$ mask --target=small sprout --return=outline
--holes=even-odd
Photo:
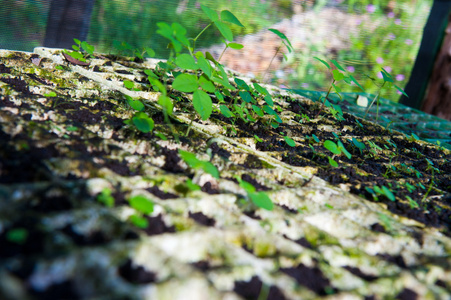
[[[323,146],[334,154],[337,155],[341,154],[341,150],[340,149],[337,145],[337,144],[330,140],[326,140],[323,145],[325,145]]]
[[[296,144],[293,139],[290,138],[286,136],[284,136],[285,142],[291,147],[295,147],[296,145]]]
[[[211,162],[199,160],[193,153],[179,149],[179,154],[183,160],[187,163],[187,165],[194,169],[201,169],[207,173],[218,179],[220,178],[219,173],[217,169]]]
[[[97,201],[101,202],[102,203],[106,206],[109,207],[113,207],[114,205],[115,200],[113,196],[110,194],[112,193],[111,189],[107,188],[103,188],[105,189],[102,189],[101,193],[97,195]]]
[[[256,135],[254,135],[255,140],[258,142],[263,142],[263,140]]]
[[[9,230],[6,234],[6,239],[9,241],[13,243],[20,244],[24,244],[26,241],[28,237],[28,233],[27,229],[23,228],[16,228]]]
[[[152,201],[145,196],[143,195],[138,195],[129,199],[130,206],[137,210],[138,211],[143,214],[148,214],[152,213],[154,209],[154,205]]]
[[[187,187],[190,191],[200,191],[201,189],[202,188],[198,185],[194,183],[193,183],[191,179],[187,179],[185,183]]]
[[[335,208],[331,205],[327,203],[326,202],[325,207],[330,209],[334,209]]]
[[[68,126],[67,125],[66,130],[71,132],[72,131],[77,131],[79,128],[75,126]]]
[[[129,221],[134,225],[139,228],[145,229],[146,228],[150,225],[149,224],[148,220],[144,217],[134,214],[136,215],[132,215],[129,217]]]
[[[54,92],[52,91],[43,95],[46,97],[55,97],[58,95]]]
[[[144,133],[147,133],[153,130],[154,126],[154,122],[152,118],[149,117],[146,113],[142,112],[138,112],[133,116],[132,121],[138,130]]]

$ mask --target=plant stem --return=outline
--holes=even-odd
[[[384,86],[386,82],[385,80],[384,82],[380,88],[377,94],[369,106],[364,116],[365,119],[370,109],[374,103],[376,100],[377,102],[377,109],[376,122],[378,118],[379,102],[379,100],[378,102],[382,89]]]
[[[333,87],[334,82],[335,84],[335,80],[334,78],[330,86],[326,95],[322,104],[323,106],[325,105],[325,101],[326,101]],[[322,107],[321,107],[316,116],[314,117],[317,117],[320,113],[322,111]]]
[[[225,41],[226,45],[226,46],[219,57],[217,61],[219,62],[221,59],[223,55],[228,48],[229,47],[227,43]]]
[[[262,76],[262,80],[264,83],[264,80],[268,72],[273,61],[279,52],[283,44],[283,42],[277,49],[275,54],[272,58],[270,62],[270,63],[265,71]]]
[[[193,40],[193,46],[192,51],[193,53],[194,52],[195,46],[195,44],[198,38],[203,34],[206,29],[210,27],[213,23],[212,21],[211,23],[206,26]],[[191,52],[191,54],[192,56],[193,54]]]

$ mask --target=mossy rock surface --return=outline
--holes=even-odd
[[[173,92],[175,108],[171,125],[167,124],[157,101],[159,94],[150,88],[144,70],[154,68],[157,61],[149,60],[137,63],[128,58],[98,55],[85,66],[69,64],[58,49],[36,48],[34,53],[0,51],[0,299],[258,299],[313,299],[326,297],[332,299],[448,299],[451,295],[451,152],[424,142],[408,139],[403,135],[345,113],[340,121],[311,101],[267,85],[283,122],[275,129],[264,119],[251,123],[238,119],[234,124],[216,110],[207,121],[200,120],[192,108],[189,95]],[[153,131],[144,133],[125,123],[134,115],[124,95],[141,99],[155,123]],[[180,158],[179,149],[195,153],[199,159],[212,162],[220,172],[219,179],[199,169],[193,170]],[[254,206],[235,176],[252,184],[258,192],[266,192],[275,207],[270,211]],[[131,221],[138,212],[131,205],[134,196],[142,196],[153,203],[153,212],[138,215],[148,224],[140,229]],[[338,141],[336,134],[352,158],[342,153],[333,157],[339,167],[331,167],[328,158],[334,155],[322,145],[325,140]],[[138,90],[132,91],[124,87],[124,80],[133,81]],[[365,143],[365,149],[359,149],[352,139]],[[394,195],[374,192],[385,187]],[[288,145],[284,135],[296,142],[294,147]],[[189,181],[199,186],[199,190],[190,189]]]

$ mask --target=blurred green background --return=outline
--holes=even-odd
[[[381,81],[379,71],[382,66],[393,75],[398,86],[405,87],[421,42],[422,31],[432,5],[432,0],[381,0],[377,1],[335,0],[298,1],[282,0],[273,1],[263,0],[244,0],[240,1],[222,0],[217,1],[207,0],[156,0],[152,1],[140,0],[96,0],[91,18],[90,28],[87,41],[96,47],[96,52],[117,53],[113,45],[113,41],[126,42],[136,48],[149,47],[155,50],[157,58],[165,58],[168,54],[166,47],[167,41],[155,33],[158,22],[178,22],[187,28],[189,36],[194,37],[208,22],[199,5],[203,4],[219,11],[227,9],[234,13],[246,27],[233,27],[234,35],[254,34],[271,27],[284,19],[289,19],[293,17],[295,6],[302,9],[301,13],[314,12],[320,16],[322,10],[334,7],[358,20],[349,31],[349,45],[342,49],[328,49],[328,40],[312,38],[300,48],[288,56],[288,61],[284,62],[280,70],[272,72],[272,83],[293,89],[326,90],[332,79],[325,69],[313,56],[318,56],[325,59],[335,59],[345,66],[370,93],[374,93],[378,88],[369,77]],[[29,51],[43,43],[50,1],[22,0],[0,0],[0,19],[3,29],[0,33],[0,48]],[[222,42],[219,33],[211,29],[206,31],[196,46],[206,47]],[[303,30],[313,30],[315,26],[334,21],[333,19],[322,20],[319,16],[316,21],[309,24],[303,24]],[[394,89],[384,92],[382,96],[396,102],[399,96]],[[342,86],[344,92],[355,92],[360,91],[356,87]],[[247,59],[244,48],[243,59]]]

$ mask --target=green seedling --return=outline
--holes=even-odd
[[[248,197],[256,206],[270,211],[273,210],[274,205],[272,201],[267,194],[268,193],[262,192],[256,192],[256,188],[250,183],[241,179],[237,174],[235,178],[239,183],[240,187],[242,187],[246,192]]]
[[[46,97],[55,97],[58,95],[54,92],[52,91],[43,95]]]
[[[395,201],[396,199],[392,191],[385,186],[378,186],[376,185],[372,187],[374,188],[365,187],[365,188],[373,197],[377,202],[378,200],[378,199],[377,195],[384,196],[391,201]]]
[[[336,60],[331,60],[332,64],[337,68],[332,70],[332,67],[325,61],[317,57],[313,57],[327,67],[329,71],[332,76],[332,81],[330,85],[322,103],[324,105],[335,110],[333,114],[336,116],[341,109],[339,110],[338,106],[332,104],[328,101],[328,97],[332,93],[332,88],[341,100],[342,98],[340,94],[342,90],[335,84],[343,80],[348,84],[355,83],[363,92],[364,89],[351,74],[344,69]],[[317,114],[317,117],[322,110],[320,109]],[[338,114],[342,119],[342,112],[340,116],[340,114]],[[319,100],[321,102],[322,98],[321,96]]]
[[[381,86],[379,86],[379,89],[375,97],[371,103],[368,107],[364,117],[365,118],[375,101],[377,104],[376,121],[378,120],[379,106],[379,101],[381,93],[384,88],[384,87],[389,88],[395,87],[400,92],[407,97],[409,96],[398,86],[394,84],[394,79],[390,73],[388,72],[383,68],[381,68],[381,73],[383,77],[383,82]],[[376,81],[374,78],[369,77],[377,86]]]
[[[343,153],[348,159],[352,159],[352,155],[347,151],[342,142],[338,139],[337,143],[334,142],[330,140],[326,140],[323,144],[323,146],[334,154],[335,155],[331,157],[327,157],[329,158],[329,164],[334,167],[338,167],[338,163],[333,159],[336,155],[339,155]]]
[[[73,39],[76,44],[77,45],[72,45],[72,49],[75,51],[69,51],[65,49],[62,51],[68,55],[77,60],[82,62],[86,62],[86,59],[90,57],[94,57],[94,46],[93,46],[89,44],[85,41],[81,42],[81,41],[75,38]]]
[[[98,201],[108,207],[113,207],[114,205],[115,200],[113,196],[111,195],[112,193],[111,189],[107,188],[103,188],[105,189],[102,189],[101,193],[97,195],[97,201]]]
[[[179,149],[179,154],[182,159],[187,163],[187,165],[193,169],[201,169],[205,172],[210,174],[211,175],[215,178],[219,179],[220,177],[219,172],[217,169],[211,162],[207,161],[199,160],[193,153]]]
[[[279,53],[284,44],[290,54],[293,50],[293,47],[291,43],[285,34],[276,29],[271,29],[273,28],[269,29],[267,29],[277,35],[282,41],[280,45],[277,49],[268,66],[264,73],[263,73],[262,77],[263,81],[264,79],[267,74],[268,73],[273,61]],[[286,54],[282,53],[285,60],[287,60]]]
[[[114,42],[113,40],[113,47],[116,48],[121,55],[125,53],[138,58],[142,60],[144,59],[144,55],[146,54],[150,57],[154,57],[156,52],[152,49],[148,47],[143,47],[142,49],[134,48],[129,44],[126,42],[119,42],[115,40]]]
[[[440,173],[440,170],[435,167],[432,161],[426,158],[427,163],[427,167],[426,170],[431,172],[431,176],[430,183],[428,187],[428,189],[423,197],[422,201],[424,201],[427,197],[435,184],[434,177],[435,173]]]
[[[154,208],[154,203],[144,195],[137,195],[132,197],[128,200],[130,205],[130,206],[136,210],[136,214],[129,216],[129,221],[136,226],[140,228],[147,228],[149,224],[148,221],[145,216],[148,215],[153,212]]]

